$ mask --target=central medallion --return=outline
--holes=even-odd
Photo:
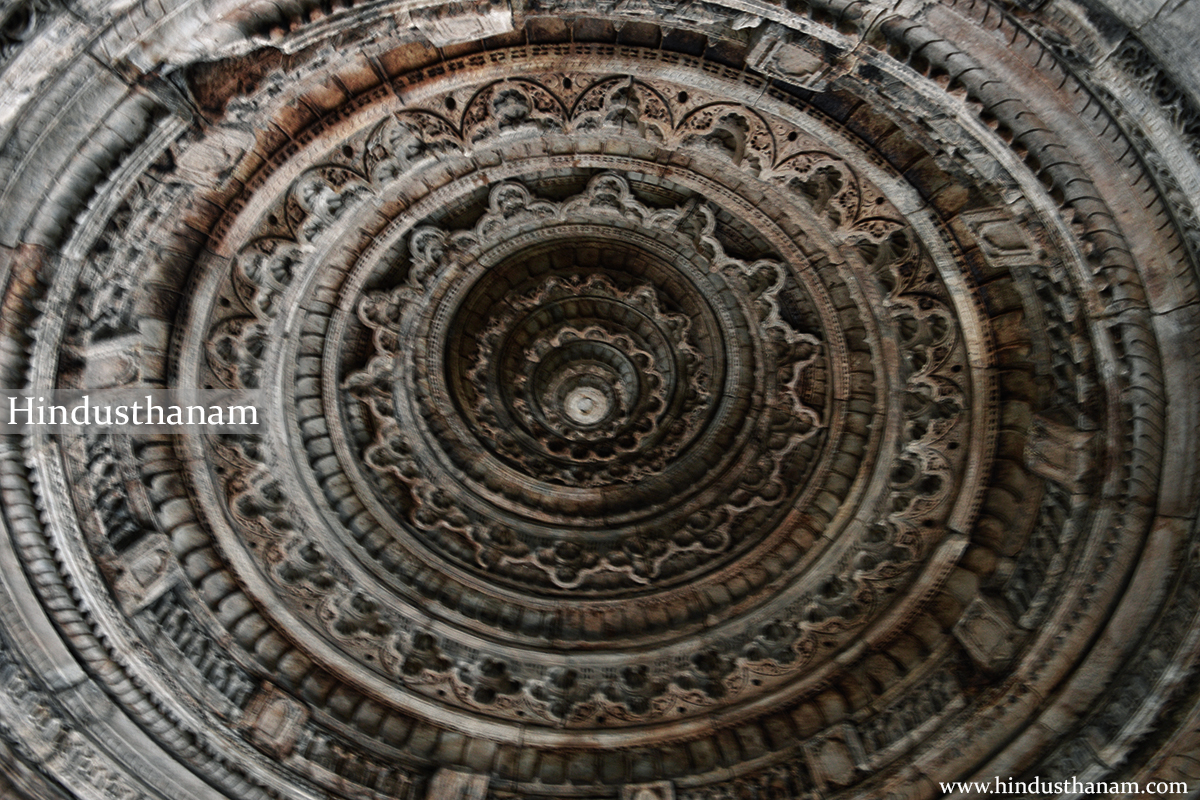
[[[665,309],[689,299],[666,297],[651,284],[631,282],[630,268],[638,266],[639,251],[605,249],[598,269],[554,271],[490,310],[479,334],[448,351],[447,370],[454,374],[458,358],[470,364],[464,383],[450,386],[481,444],[523,473],[555,484],[601,486],[629,482],[666,469],[701,428],[711,394],[706,366],[714,354],[696,346],[689,316]],[[512,263],[483,277],[475,295],[492,296],[494,283],[511,270],[539,272],[539,264]],[[473,299],[467,299],[462,327],[472,331]]]
[[[375,413],[374,443],[364,451],[368,467],[399,482],[404,526],[430,545],[496,575],[547,588],[612,590],[684,575],[759,539],[802,489],[819,449],[826,366],[821,338],[785,316],[812,303],[784,265],[771,259],[748,262],[729,257],[715,234],[715,213],[695,200],[676,208],[651,208],[635,197],[625,179],[604,172],[592,178],[583,193],[559,203],[539,199],[523,185],[509,181],[491,188],[488,209],[470,231],[418,227],[408,236],[408,278],[395,288],[373,291],[360,301],[358,317],[375,331],[376,356],[345,383]]]
[[[590,386],[580,386],[570,390],[565,397],[563,408],[565,414],[575,424],[582,427],[591,427],[602,421],[608,413],[610,408],[610,403],[606,393],[597,388]]]

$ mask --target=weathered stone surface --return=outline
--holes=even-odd
[[[25,394],[169,387],[186,399],[221,390],[255,397],[266,424],[240,434],[0,431],[0,793],[17,797],[697,800],[941,796],[941,782],[968,779],[1180,780],[1193,793],[1200,606],[1200,443],[1200,118],[1193,1],[808,3],[577,0],[322,2],[15,0],[0,9],[0,384]]]

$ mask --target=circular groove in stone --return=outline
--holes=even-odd
[[[1188,675],[1191,573],[1156,554],[1193,553],[1187,489],[1155,490],[1161,465],[1189,463],[1161,433],[1193,407],[1172,389],[1185,384],[1195,277],[1165,266],[1195,249],[1184,222],[1196,168],[1168,113],[1138,87],[1142,72],[1171,85],[1133,38],[1104,43],[1085,13],[1063,2],[1038,12],[938,5],[879,27],[894,53],[862,40],[828,73],[786,74],[854,38],[854,13],[840,14],[842,32],[810,19],[800,33],[734,26],[711,3],[691,9],[738,60],[748,37],[771,44],[740,71],[658,50],[605,53],[592,43],[505,49],[389,76],[407,90],[346,99],[313,90],[304,103],[330,115],[303,131],[282,110],[292,85],[354,87],[351,61],[318,58],[289,37],[290,74],[259,63],[267,82],[204,83],[195,71],[249,68],[264,54],[180,74],[213,124],[161,142],[111,175],[85,210],[38,209],[27,241],[0,254],[13,277],[5,303],[25,328],[6,332],[3,368],[46,392],[106,380],[262,389],[287,416],[262,436],[161,441],[14,439],[3,498],[39,602],[75,652],[118,661],[88,668],[155,742],[246,740],[219,768],[339,796],[388,758],[418,799],[435,762],[491,775],[491,796],[606,796],[630,781],[671,780],[684,800],[710,792],[883,796],[914,747],[937,778],[987,769],[976,751],[948,746],[958,735],[1008,759],[1007,742],[1029,742],[1023,762],[1061,772],[1074,743],[1110,748],[1115,771],[1141,769],[1162,741],[1113,726],[1112,719],[1151,719],[1175,695],[1165,675]],[[1072,709],[1062,743],[1039,737],[1037,703],[992,701],[1004,679]],[[259,174],[233,132],[275,127],[291,140]],[[554,264],[553,253],[588,227],[589,245],[619,252],[618,263]],[[1087,655],[1111,623],[1145,631],[1102,665]],[[488,739],[523,742],[510,770],[480,764]],[[522,308],[545,284],[530,268],[569,286],[563,299]],[[294,720],[296,737],[285,746],[267,736],[269,718]],[[504,224],[501,244],[475,247],[489,212]],[[967,107],[937,79],[948,66],[968,87]],[[1094,89],[1103,100],[1071,120],[1042,112],[1082,104]],[[1091,128],[1113,140],[1073,163]],[[110,654],[150,630],[154,648]],[[1094,668],[1111,695],[1070,676]],[[1117,79],[1084,65],[1103,50]],[[756,72],[806,85],[786,95]],[[990,24],[1013,46],[1001,63]],[[580,287],[599,276],[614,284],[589,294]],[[636,11],[597,11],[624,25]],[[532,37],[550,36],[528,7]]]

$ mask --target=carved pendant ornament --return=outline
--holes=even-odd
[[[136,388],[253,394],[264,422],[255,433],[11,433],[0,451],[0,754],[15,797],[530,799],[936,798],[940,781],[1006,778],[1195,781],[1195,660],[1200,651],[1196,465],[1200,168],[1191,100],[1132,35],[1065,0],[1037,12],[972,2],[922,5],[550,1],[252,7],[179,3],[174,12],[111,9],[93,56],[112,66],[101,78],[47,66],[86,36],[53,2],[4,13],[0,78],[22,66],[0,167],[0,263],[5,285],[0,371],[25,394]]]

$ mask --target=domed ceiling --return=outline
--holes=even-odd
[[[8,797],[203,800],[609,798],[680,800],[939,797],[954,780],[1200,782],[1200,540],[1196,525],[1200,371],[1200,118],[1187,58],[1107,9],[1070,0],[1035,3],[804,0],[208,1],[18,0],[0,8],[0,269],[3,273],[0,385],[23,396],[168,389],[186,399],[221,391],[254,398],[262,417],[256,432],[7,431],[0,452],[0,739]]]

